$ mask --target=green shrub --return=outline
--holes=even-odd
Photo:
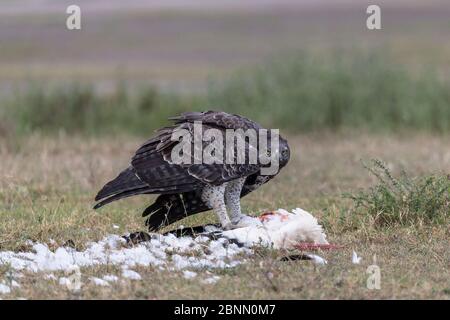
[[[379,184],[366,191],[360,191],[355,194],[349,194],[345,196],[354,201],[356,211],[362,214],[366,214],[373,218],[375,225],[382,226],[397,224],[401,225],[432,224],[448,223],[450,216],[450,175],[446,176],[442,175],[433,175],[415,178],[409,177],[403,170],[400,177],[395,178],[385,164],[379,160],[372,160],[371,165],[364,165],[370,173],[377,177]]]

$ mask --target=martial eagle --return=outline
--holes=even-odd
[[[99,202],[95,205],[95,209],[116,200],[140,194],[160,194],[154,203],[145,209],[143,216],[148,216],[146,223],[150,230],[156,230],[190,215],[213,209],[224,229],[230,229],[248,224],[251,218],[241,213],[240,198],[248,194],[273,178],[279,171],[268,174],[262,174],[267,165],[260,162],[252,163],[227,163],[174,163],[171,158],[173,149],[181,142],[173,138],[173,134],[181,130],[187,130],[192,136],[195,123],[201,123],[203,129],[213,129],[218,130],[225,135],[227,129],[236,130],[240,129],[244,131],[251,130],[259,131],[264,130],[259,124],[242,116],[216,111],[205,112],[188,112],[173,118],[174,124],[158,130],[156,136],[144,143],[136,152],[132,158],[130,166],[124,170],[113,180],[107,183],[98,193],[95,200]],[[286,165],[290,157],[290,150],[286,140],[279,136],[278,149],[272,150],[269,143],[265,144],[269,155],[275,155],[280,169]],[[245,154],[249,156],[249,151],[253,146],[245,139]],[[211,141],[202,140],[203,147],[209,145]],[[261,145],[258,140],[257,148]]]

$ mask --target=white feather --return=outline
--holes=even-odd
[[[352,257],[352,263],[355,264],[360,264],[360,263],[362,259],[361,257],[358,257],[357,253],[354,251],[353,250]]]
[[[317,255],[313,254],[309,254],[307,255],[315,264],[322,265],[326,265],[328,261],[323,258]]]
[[[269,214],[261,216],[254,224],[246,227],[231,230],[222,232],[224,236],[230,239],[234,239],[248,246],[257,245],[269,246],[275,249],[293,249],[295,244],[303,243],[328,244],[327,240],[322,228],[311,214],[297,207],[291,212],[281,209]]]

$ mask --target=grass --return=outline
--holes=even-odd
[[[266,125],[288,131],[292,154],[291,162],[275,180],[243,199],[244,210],[253,214],[280,207],[289,209],[299,206],[313,213],[324,226],[330,242],[345,246],[342,250],[318,253],[330,262],[325,268],[302,261],[280,262],[281,253],[262,249],[245,264],[233,270],[200,270],[197,280],[217,273],[221,278],[215,285],[201,285],[195,280],[184,279],[180,273],[141,268],[142,281],[124,281],[103,289],[90,283],[87,277],[121,273],[116,267],[86,268],[82,270],[83,291],[76,294],[39,274],[26,274],[18,280],[21,286],[2,298],[116,299],[207,298],[259,299],[276,298],[386,298],[450,299],[448,204],[447,174],[450,170],[450,94],[448,52],[448,19],[441,7],[432,8],[423,16],[422,9],[390,10],[390,26],[385,31],[368,33],[361,23],[361,10],[350,15],[346,10],[327,8],[334,18],[308,10],[275,11],[254,14],[168,13],[129,12],[86,16],[87,33],[67,35],[61,15],[19,16],[2,25],[5,34],[0,69],[2,93],[0,108],[0,250],[28,251],[27,239],[47,243],[52,250],[71,241],[79,249],[109,233],[125,233],[145,229],[141,212],[152,199],[144,196],[117,202],[99,211],[92,211],[93,197],[99,188],[125,166],[133,152],[154,129],[168,123],[165,118],[186,110],[220,109],[245,115]],[[366,268],[375,262],[381,269],[381,290],[368,290]],[[238,66],[247,65],[284,50],[306,47],[313,51],[276,56],[262,65],[246,67],[222,79]],[[356,44],[372,49],[382,44],[393,50],[355,51],[329,51],[330,47],[351,47]],[[216,221],[209,211],[181,222],[187,225]],[[369,174],[360,164],[360,159],[383,158],[387,164],[371,163]],[[0,281],[12,279],[9,266],[0,266]],[[166,90],[133,84],[150,83],[171,84]],[[353,249],[363,258],[361,265],[350,264]],[[182,94],[176,84],[187,85],[197,93]],[[201,82],[213,71],[214,76],[205,91]],[[10,93],[10,83],[17,83],[20,87]],[[345,197],[341,195],[352,190],[362,190]],[[24,79],[39,79],[24,86]],[[436,73],[425,62],[440,70]],[[117,78],[126,80],[112,85]]]
[[[194,99],[184,99],[175,95],[161,93],[152,87],[140,89],[138,93],[131,95],[123,84],[119,83],[114,93],[109,95],[100,95],[94,91],[92,87],[88,85],[77,84],[45,88],[36,84],[32,84],[24,91],[17,91],[6,107],[5,117],[9,122],[3,123],[4,128],[10,127],[8,131],[26,134],[34,132],[51,133],[59,132],[76,133],[87,135],[110,134],[116,132],[127,132],[133,134],[148,134],[150,128],[155,128],[166,121],[168,117],[188,109],[189,104],[193,103]]]
[[[150,127],[154,129],[166,123],[167,118],[183,111],[217,109],[245,115],[267,126],[297,132],[309,132],[323,130],[336,131],[350,129],[360,129],[376,132],[393,132],[417,130],[425,132],[445,133],[450,131],[450,83],[430,70],[418,71],[413,74],[379,50],[374,53],[362,51],[336,51],[330,54],[314,56],[304,52],[274,59],[262,66],[243,69],[225,81],[211,80],[206,94],[183,94],[158,90],[154,87],[130,88],[120,81],[112,94],[99,94],[92,86],[79,84],[52,86],[32,83],[24,89],[18,90],[0,107],[0,131],[18,134],[34,132],[52,133],[61,131],[91,135],[125,133],[147,135]]]
[[[184,279],[181,272],[171,272],[148,268],[137,268],[143,280],[119,282],[106,289],[89,283],[88,277],[109,274],[120,275],[121,271],[114,267],[95,267],[82,269],[83,290],[76,294],[59,285],[57,281],[44,279],[42,274],[25,273],[18,281],[21,286],[1,298],[134,298],[143,299],[166,298],[250,298],[254,299],[275,298],[449,298],[449,280],[448,222],[422,223],[412,217],[409,223],[375,224],[370,209],[356,211],[353,201],[340,195],[346,191],[359,189],[368,191],[379,183],[376,177],[367,173],[359,159],[383,158],[393,177],[401,176],[401,167],[418,177],[448,171],[450,164],[448,154],[448,136],[418,135],[401,136],[329,134],[328,133],[289,136],[292,151],[291,162],[276,179],[243,200],[244,211],[256,214],[268,209],[301,207],[313,213],[324,226],[330,242],[345,246],[342,250],[318,253],[330,261],[326,267],[318,267],[304,261],[280,261],[281,253],[262,249],[246,264],[232,270],[201,270],[197,279],[207,278],[211,273],[222,277],[215,285],[205,285],[193,280]],[[0,185],[0,250],[29,250],[26,239],[47,243],[53,249],[71,240],[79,250],[88,242],[98,240],[108,233],[122,234],[145,229],[140,213],[151,200],[144,196],[117,202],[99,211],[91,210],[94,193],[121,168],[127,165],[129,158],[142,140],[135,137],[82,137],[61,134],[55,137],[46,137],[35,133],[15,144],[9,139],[0,139],[1,176]],[[374,255],[381,270],[381,290],[366,289],[366,267],[374,263]],[[181,222],[188,225],[215,221],[214,215],[208,211]],[[351,254],[354,249],[363,259],[360,265],[351,265]],[[8,281],[11,271],[6,265],[0,269],[0,279]],[[403,208],[397,199],[393,201],[399,208]]]
[[[388,56],[380,51],[372,53],[362,51],[352,52],[339,51],[326,55],[312,56],[304,53],[300,55],[289,56],[275,60],[255,70],[240,72],[224,85],[212,86],[210,100],[212,105],[218,105],[234,112],[245,110],[246,114],[272,126],[278,126],[296,131],[310,131],[323,129],[360,128],[381,132],[408,129],[442,132],[450,130],[450,84],[438,78],[436,74],[426,72],[415,75],[410,74],[400,65],[390,61]]]
[[[421,177],[412,178],[403,170],[399,178],[394,178],[386,164],[379,160],[374,159],[371,166],[365,165],[368,171],[374,175],[379,180],[379,184],[366,191],[364,190],[354,194],[346,195],[355,202],[357,212],[361,210],[363,215],[369,215],[377,226],[381,226],[397,224],[407,226],[411,225],[432,224],[438,224],[447,225],[450,217],[450,175],[432,175]]]

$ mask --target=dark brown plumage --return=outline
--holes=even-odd
[[[123,171],[113,180],[109,182],[100,190],[95,199],[98,203],[93,207],[96,209],[113,201],[138,194],[160,194],[156,201],[143,211],[143,216],[148,216],[146,223],[153,230],[163,227],[190,215],[212,209],[211,203],[205,203],[204,192],[207,187],[221,186],[238,179],[245,179],[240,191],[240,198],[246,195],[274,177],[260,174],[261,164],[177,164],[171,163],[171,152],[178,142],[171,139],[173,132],[184,128],[193,134],[194,122],[201,121],[204,130],[212,128],[223,131],[227,129],[263,129],[260,125],[244,117],[216,111],[208,111],[206,112],[189,112],[173,118],[174,125],[160,129],[155,136],[143,144],[136,152],[131,161],[130,166]],[[280,169],[289,161],[289,148],[286,141],[280,137],[280,150],[284,151],[280,154]],[[203,142],[205,148],[210,142]]]

